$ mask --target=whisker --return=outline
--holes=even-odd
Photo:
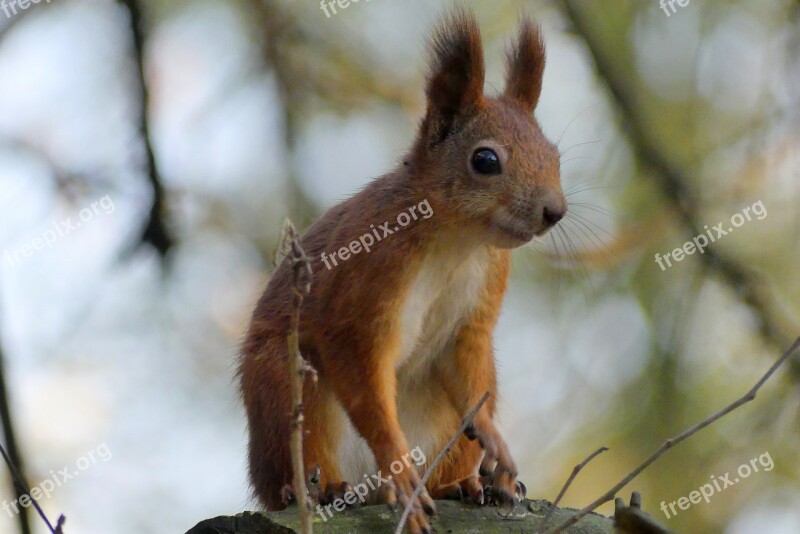
[[[560,263],[560,253],[553,232],[551,232],[549,236],[553,244],[554,248],[556,252],[556,264]],[[556,276],[557,280],[556,291],[556,297],[560,296],[561,280],[561,273],[560,269],[556,269]]]
[[[610,256],[613,257],[614,253],[606,243],[584,222],[574,219],[565,220],[565,221],[573,224],[575,228],[583,234],[596,250],[602,250]]]
[[[576,184],[565,190],[565,192],[569,192],[580,187],[587,186],[589,186],[600,183],[602,179],[598,179],[587,181],[583,181]]]
[[[574,117],[569,122],[562,133],[559,137],[556,143],[556,147],[558,147],[564,136],[568,130],[574,122],[576,120],[587,111],[591,109],[600,105],[599,102],[589,106],[580,112]]]
[[[580,249],[585,250],[588,248],[596,248],[596,244],[583,229],[576,225],[576,222],[573,220],[566,220],[566,219],[562,221],[564,224],[569,223],[574,226],[581,234],[580,236],[576,235],[577,240],[579,241]],[[589,246],[585,245],[588,240]],[[569,226],[568,228],[573,228],[573,226]],[[583,239],[585,236],[586,240]],[[567,229],[565,226],[565,230]]]
[[[599,250],[604,250],[610,257],[614,257],[614,253],[608,245],[606,241],[597,234],[590,225],[591,221],[584,219],[583,220],[577,219],[568,219],[574,224],[585,229],[587,231],[596,239],[595,248]],[[600,231],[608,236],[613,240],[614,236],[609,232],[600,226],[595,224],[594,226]]]
[[[589,203],[579,202],[574,202],[570,203],[570,207],[578,207],[599,213],[613,218],[613,214],[608,210],[598,205]]]
[[[610,247],[608,243],[603,240],[584,222],[575,219],[571,219],[570,222],[580,229],[582,227],[591,234],[595,239],[591,241],[595,244],[597,250],[602,250],[607,257],[615,260],[619,260],[619,255]],[[602,231],[603,229],[598,226]]]
[[[586,246],[584,239],[579,239],[582,249],[585,250],[588,248],[596,249],[599,245],[586,231],[586,230],[579,226],[577,221],[573,219],[563,219],[563,223],[566,225],[568,223],[571,225],[570,228],[575,228],[588,242],[590,246]]]
[[[578,251],[564,227],[557,226],[556,228],[559,232],[559,235],[562,237],[562,241],[566,241],[565,247],[571,251],[572,262],[580,266],[579,272],[582,271],[585,276],[588,283],[589,283],[590,289],[595,290],[592,286],[591,279],[585,264],[580,256]],[[581,286],[582,291],[586,300],[588,301],[588,296],[584,287]]]
[[[556,264],[560,266],[562,259],[559,247],[557,242],[554,236],[554,232],[551,232],[550,234],[556,254],[557,260]]]
[[[564,247],[565,255],[565,263],[569,265],[572,263],[571,255],[562,236],[560,232],[558,232],[559,228],[557,225],[555,228],[555,234],[558,238],[561,243],[562,247]]]
[[[591,157],[587,156],[577,156],[561,162],[560,161],[560,166],[562,166],[568,162],[579,159],[591,159]]]
[[[542,243],[534,239],[534,240],[530,241],[526,246],[532,249],[537,253],[546,255],[549,254],[549,251],[541,249]]]
[[[591,228],[592,226],[596,228],[600,231],[606,234],[608,237],[613,238],[614,236],[607,230],[595,222],[590,219],[579,214],[574,212],[569,215],[576,218],[574,220],[582,222]]]
[[[588,191],[604,189],[619,189],[623,187],[621,184],[617,186],[601,186],[585,188],[577,191],[572,191],[565,194],[565,197]]]
[[[573,149],[582,146],[602,142],[602,139],[597,139],[597,140],[579,143],[576,144],[569,147],[562,152],[560,152],[559,156],[562,157],[568,152]]]

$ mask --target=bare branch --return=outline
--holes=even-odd
[[[291,380],[291,392],[293,404],[293,428],[291,438],[291,451],[293,470],[293,489],[298,503],[301,534],[310,534],[313,529],[312,515],[308,495],[303,455],[303,389],[306,377],[310,377],[315,383],[318,375],[300,353],[299,342],[299,334],[300,312],[304,298],[309,294],[313,275],[310,261],[303,250],[292,222],[288,220],[284,223],[285,240],[280,247],[289,250],[286,260],[290,261],[293,274],[293,301],[288,340],[288,358]]]
[[[800,338],[797,338],[790,348],[773,364],[762,378],[745,395],[729,405],[663,443],[653,454],[598,499],[552,530],[547,534],[556,534],[571,526],[603,504],[614,499],[617,493],[645,469],[673,447],[719,419],[755,398],[757,393],[764,384],[800,347]]]
[[[29,498],[36,511],[53,534],[64,534],[62,529],[65,519],[64,515],[60,516],[55,529],[50,522],[34,497],[30,494],[30,490],[22,473],[22,459],[16,441],[10,410],[4,370],[4,361],[2,351],[0,349],[0,416],[2,420],[3,432],[9,451],[0,443],[0,452],[10,471],[17,502],[24,496]],[[27,512],[27,507],[21,506],[18,515],[20,529],[23,534],[31,534],[31,529]]]
[[[546,527],[556,508],[578,474],[582,469],[596,457],[610,449],[606,445],[597,450],[580,463],[575,466],[571,474],[557,496],[550,509],[541,524],[541,528]]]
[[[0,346],[0,417],[4,437],[9,451],[6,451],[0,443],[0,450],[11,472],[14,493],[18,501],[23,495],[27,495],[29,492],[22,475],[23,465],[21,454],[17,445],[9,401],[9,395],[6,384],[3,352]],[[31,534],[31,530],[27,508],[21,507],[18,516],[19,526],[22,534]]]
[[[46,524],[51,533],[56,534],[63,534],[62,530],[62,526],[65,520],[63,515],[60,516],[56,527],[54,528],[36,500],[32,496],[29,488],[14,462],[12,460],[4,447],[0,443],[0,452],[10,471],[19,497],[25,496],[29,499],[39,515]],[[30,532],[30,526],[26,524],[25,526],[22,526],[23,532]]]
[[[300,184],[297,162],[293,158],[300,130],[310,105],[317,99],[341,113],[363,108],[375,99],[407,111],[418,110],[423,103],[418,90],[389,69],[381,68],[366,60],[364,54],[353,54],[364,44],[350,39],[351,35],[329,35],[318,26],[305,24],[288,3],[272,0],[249,0],[246,4],[249,24],[253,32],[253,39],[261,44],[261,57],[265,67],[269,68],[274,77],[284,125],[284,143],[290,156],[287,160],[286,195],[288,202],[288,214],[301,226],[311,222],[318,208]]]
[[[465,416],[460,427],[447,444],[439,453],[426,471],[419,484],[406,505],[400,520],[395,530],[395,534],[401,534],[406,521],[416,501],[424,490],[427,482],[434,470],[443,460],[452,449],[458,439],[472,423],[476,415],[491,394],[487,391],[473,409]]]
[[[310,223],[316,211],[316,207],[299,183],[299,174],[296,163],[293,159],[295,152],[301,126],[301,117],[305,102],[302,89],[305,80],[298,79],[298,75],[294,70],[295,66],[289,61],[287,47],[291,34],[297,31],[297,23],[292,13],[275,0],[251,0],[248,4],[253,14],[253,23],[258,25],[258,37],[262,39],[262,55],[264,61],[274,74],[280,106],[283,112],[284,140],[289,157],[287,161],[287,199],[289,206],[288,214],[302,225]]]
[[[683,226],[693,235],[703,234],[703,224],[698,215],[701,209],[690,186],[691,182],[682,169],[671,161],[652,137],[651,131],[638,109],[637,96],[626,79],[623,66],[613,60],[612,52],[602,46],[583,11],[582,4],[574,0],[563,0],[564,9],[576,32],[585,42],[595,64],[598,76],[607,86],[622,116],[622,121],[628,129],[628,137],[638,160],[653,172],[659,186],[676,210]],[[776,311],[773,300],[765,291],[763,282],[751,269],[717,249],[710,247],[699,258],[713,273],[717,274],[746,305],[751,308],[758,322],[761,336],[772,345],[779,348],[790,343],[797,326]],[[794,374],[800,372],[799,367],[793,369]]]
[[[149,95],[145,77],[145,70],[144,59],[145,49],[144,25],[140,0],[121,0],[128,10],[131,18],[130,22],[134,48],[134,55],[136,66],[135,79],[141,100],[138,119],[140,136],[144,147],[146,159],[146,170],[153,193],[153,200],[147,222],[139,241],[141,243],[150,243],[163,258],[174,244],[165,220],[165,191],[159,173],[151,138],[149,118]]]

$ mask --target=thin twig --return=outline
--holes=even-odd
[[[672,447],[693,435],[744,404],[753,400],[759,390],[764,384],[800,347],[800,336],[785,353],[775,362],[761,379],[744,396],[700,422],[685,430],[676,436],[666,441],[648,458],[598,499],[552,530],[547,534],[556,534],[571,526],[603,504],[614,499],[619,490],[625,486]]]
[[[3,455],[12,473],[12,482],[15,496],[18,500],[28,493],[24,481],[24,477],[20,474],[23,470],[22,456],[17,444],[9,400],[9,394],[6,384],[3,352],[0,346],[0,419],[4,436],[8,449],[8,453],[3,449]],[[19,526],[22,534],[32,534],[27,509],[23,506],[18,513]]]
[[[546,527],[556,508],[578,474],[582,469],[596,457],[610,449],[606,445],[597,450],[580,463],[575,466],[572,472],[556,498],[541,524],[541,528]]]
[[[421,480],[405,507],[399,522],[395,530],[395,534],[401,534],[406,521],[414,505],[424,489],[427,482],[434,470],[443,460],[452,449],[459,438],[472,423],[476,415],[491,394],[487,391],[473,409],[465,416],[460,427],[447,444],[439,453],[426,471]]]
[[[22,495],[28,497],[41,518],[46,524],[51,533],[56,534],[63,534],[62,528],[65,518],[63,515],[60,516],[56,527],[54,528],[37,501],[33,497],[29,488],[16,466],[9,456],[4,447],[0,443],[0,452],[10,471],[16,486],[22,490]]]
[[[250,0],[249,5],[254,15],[251,22],[255,24],[257,38],[262,39],[262,54],[264,62],[271,69],[275,80],[277,97],[284,127],[283,136],[287,154],[286,163],[287,167],[286,178],[288,214],[301,225],[309,224],[316,210],[316,206],[300,184],[299,173],[295,155],[302,125],[301,118],[307,99],[303,89],[310,84],[297,69],[298,65],[291,62],[288,49],[292,35],[296,35],[301,30],[294,14],[279,2],[272,0]]]
[[[146,157],[146,171],[153,193],[153,198],[147,222],[140,238],[140,243],[150,243],[163,258],[174,244],[165,220],[166,193],[160,176],[153,146],[149,119],[150,103],[148,88],[145,78],[145,35],[142,8],[140,0],[121,0],[130,13],[130,24],[134,48],[134,57],[136,66],[134,79],[136,83],[140,99],[140,104],[138,118],[138,127]]]
[[[291,451],[293,470],[293,487],[299,510],[300,530],[302,534],[311,534],[313,528],[311,508],[309,504],[303,455],[303,389],[306,377],[310,376],[314,383],[317,378],[316,373],[300,352],[299,337],[300,312],[304,297],[310,293],[312,277],[311,263],[300,244],[295,228],[288,219],[284,224],[285,240],[281,247],[289,250],[286,260],[290,261],[293,274],[293,299],[288,340],[288,356],[291,380],[291,391],[293,406],[293,427],[291,437]]]

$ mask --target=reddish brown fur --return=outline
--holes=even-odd
[[[428,85],[428,109],[407,164],[374,181],[358,194],[329,210],[301,239],[311,261],[315,279],[301,312],[300,350],[319,372],[319,385],[306,384],[304,462],[308,471],[320,466],[322,487],[342,481],[336,453],[347,416],[360,435],[366,440],[381,470],[410,451],[397,409],[414,386],[426,389],[432,400],[428,416],[440,426],[434,441],[440,448],[459,426],[462,416],[489,390],[491,398],[475,419],[476,442],[463,437],[427,484],[435,496],[443,495],[440,489],[474,479],[485,450],[487,467],[496,460],[495,483],[509,493],[515,489],[516,468],[493,422],[497,386],[492,337],[508,279],[510,249],[550,228],[541,213],[566,209],[559,182],[558,155],[529,113],[539,97],[544,54],[537,30],[526,20],[510,63],[506,95],[490,99],[483,95],[484,69],[479,30],[473,16],[461,10],[440,25],[432,42],[433,58]],[[250,432],[249,459],[251,480],[259,500],[269,509],[282,508],[281,490],[292,478],[289,454],[290,399],[285,345],[291,307],[291,272],[285,261],[276,271],[255,310],[244,348],[239,372]],[[486,259],[477,300],[454,330],[452,347],[411,379],[401,363],[406,324],[401,319],[416,279],[429,263],[467,252]],[[375,226],[427,199],[435,215],[414,223],[328,271],[320,255],[340,249]],[[475,173],[468,162],[472,153],[485,139],[503,155],[503,175],[486,177]],[[412,467],[394,479],[398,498],[405,500],[419,481],[418,474]],[[418,503],[409,525],[411,532],[423,532],[429,527]]]
[[[529,18],[524,18],[519,30],[516,42],[510,49],[507,55],[507,66],[506,95],[518,102],[525,109],[532,111],[536,108],[542,90],[542,80],[545,64],[545,48],[538,28]],[[531,66],[534,68],[519,68],[525,65]]]

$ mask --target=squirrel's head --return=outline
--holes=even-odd
[[[558,150],[544,135],[533,115],[540,96],[545,62],[545,50],[538,27],[528,19],[523,19],[516,40],[508,50],[505,92],[496,97],[484,96],[484,63],[480,31],[473,14],[459,9],[440,23],[431,40],[432,57],[427,87],[427,112],[421,124],[412,157],[416,175],[437,202],[458,223],[468,225],[477,224],[485,233],[489,242],[504,249],[519,246],[546,232],[565,215],[567,206],[560,184],[560,162]]]

